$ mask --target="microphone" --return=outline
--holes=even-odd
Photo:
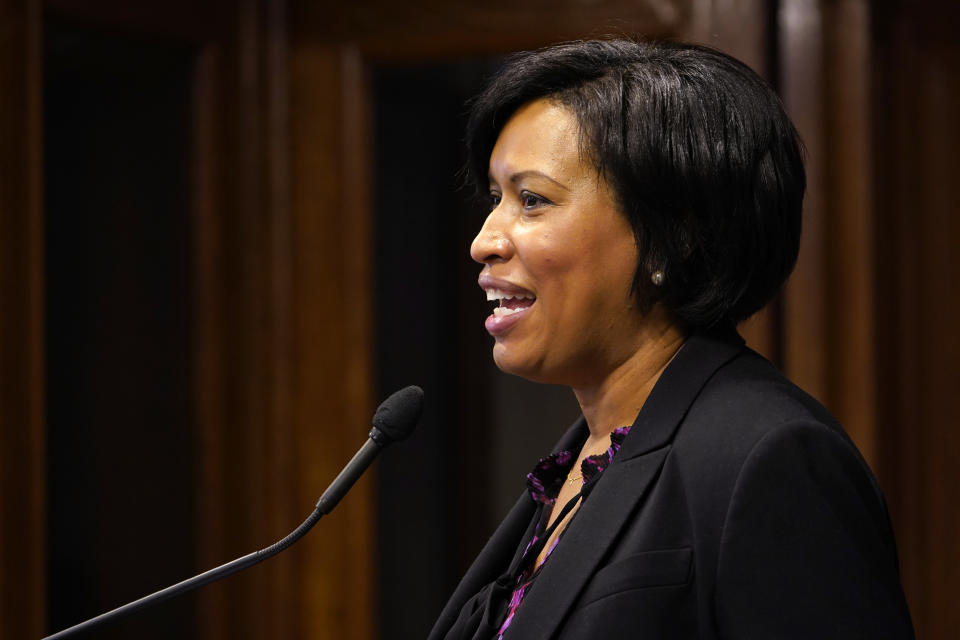
[[[373,426],[366,442],[321,496],[316,505],[316,508],[323,516],[330,512],[372,462],[381,450],[393,442],[405,439],[412,431],[422,413],[423,391],[419,386],[409,386],[394,393],[378,407],[372,421]]]
[[[409,386],[394,393],[381,403],[374,415],[367,441],[347,464],[319,499],[314,510],[304,522],[286,537],[271,546],[249,554],[90,619],[46,637],[42,640],[61,640],[88,631],[149,606],[182,594],[225,577],[263,561],[281,552],[299,540],[325,515],[331,512],[380,452],[384,448],[393,442],[403,440],[412,432],[422,412],[424,390],[417,386]]]

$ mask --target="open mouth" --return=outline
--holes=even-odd
[[[534,303],[536,298],[532,293],[526,292],[510,293],[500,290],[491,288],[486,290],[488,301],[494,301],[498,302],[498,306],[494,307],[493,314],[496,317],[503,317],[515,314],[530,308]]]

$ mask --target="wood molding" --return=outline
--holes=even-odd
[[[198,460],[196,474],[199,486],[197,496],[197,563],[199,567],[213,567],[229,558],[223,547],[233,523],[222,497],[230,490],[226,470],[229,466],[225,395],[226,341],[222,329],[228,311],[225,304],[223,255],[224,251],[220,216],[223,198],[217,185],[217,177],[222,171],[219,160],[216,125],[222,101],[217,92],[217,78],[223,52],[220,47],[211,44],[198,53],[193,88],[194,97],[193,218],[194,222],[192,251],[194,272],[193,306],[196,315],[193,324],[194,389]],[[229,630],[227,591],[221,583],[199,590],[198,636],[215,640],[226,638]]]
[[[875,215],[872,151],[871,21],[870,4],[863,0],[826,3],[824,17],[824,59],[828,61],[824,76],[824,128],[823,133],[826,203],[826,215],[829,232],[826,238],[827,260],[826,279],[822,286],[829,298],[829,340],[830,366],[827,374],[828,394],[825,400],[876,472],[880,474],[878,450],[875,293],[876,278],[874,242]]]
[[[366,85],[361,61],[354,50],[293,41],[290,51],[291,145],[291,210],[293,223],[294,339],[297,349],[294,366],[293,428],[298,436],[295,462],[299,483],[298,505],[315,498],[364,440],[372,412],[372,367],[371,268],[373,259],[370,232],[368,129]],[[299,638],[327,638],[333,629],[357,638],[373,637],[375,623],[368,607],[373,600],[373,478],[368,472],[330,518],[342,523],[337,527],[322,526],[295,550],[296,582],[303,613]]]
[[[746,63],[760,75],[771,81],[773,52],[768,49],[772,40],[770,32],[770,3],[763,0],[693,0],[690,22],[683,37],[689,40],[716,47]]]
[[[781,4],[779,18],[781,95],[788,113],[793,120],[806,147],[807,192],[804,203],[803,230],[797,266],[786,287],[784,299],[784,367],[791,379],[823,403],[828,399],[827,377],[828,357],[826,281],[826,241],[827,233],[825,217],[826,199],[823,160],[826,152],[824,140],[823,33],[821,10],[817,3],[800,0],[788,0]]]
[[[792,0],[781,4],[779,26],[782,45],[780,76],[785,104],[805,143],[808,184],[800,258],[786,290],[783,319],[785,332],[784,355],[787,375],[826,405],[844,426],[870,464],[877,470],[876,357],[874,306],[874,267],[871,145],[870,24],[869,5],[861,0],[827,3]]]
[[[267,545],[286,535],[307,516],[324,485],[304,486],[298,458],[303,435],[296,421],[297,372],[294,232],[290,203],[290,116],[285,4],[250,0],[236,4],[236,11],[225,19],[224,38],[211,37],[199,53],[195,79],[195,207],[196,307],[195,358],[200,490],[198,505],[198,564],[205,568]],[[298,594],[303,550],[314,534],[294,548],[237,577],[205,589],[200,595],[199,637],[208,638],[304,637],[300,630],[311,623],[312,609]],[[350,538],[353,532],[327,523],[335,536]],[[313,573],[331,575],[322,565],[311,565]],[[342,592],[336,605],[350,596]],[[318,418],[311,414],[311,429]]]
[[[660,37],[677,36],[689,19],[691,1],[647,0],[638,2],[627,0],[597,0],[586,3],[573,0],[518,2],[503,0],[481,3],[464,0],[445,2],[434,0],[400,4],[382,0],[361,0],[332,7],[328,3],[294,2],[292,8],[292,36],[297,39],[356,48],[369,58],[401,59],[503,54],[507,52],[534,48],[565,40],[613,35]]]
[[[42,179],[41,124],[41,39],[39,2],[28,0],[3,0],[0,4],[0,192],[0,471],[0,636],[14,638],[40,637],[45,629],[45,430],[43,402],[44,370]]]

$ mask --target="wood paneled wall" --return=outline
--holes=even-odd
[[[784,296],[783,368],[794,381],[828,406],[845,426],[876,471],[877,465],[874,292],[875,281],[872,196],[870,40],[871,20],[869,3],[857,0],[823,3],[786,0],[781,4],[777,25],[781,38],[779,73],[782,96],[806,144],[808,185],[800,259]]]

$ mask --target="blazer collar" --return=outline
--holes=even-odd
[[[631,430],[610,466],[603,473],[564,533],[563,542],[557,546],[519,608],[509,631],[518,638],[551,638],[604,556],[613,544],[630,515],[652,486],[669,451],[669,445],[689,408],[703,387],[716,371],[743,350],[743,340],[732,332],[719,335],[693,334],[661,376],[637,417]],[[567,448],[587,433],[582,418],[564,436],[557,448]]]
[[[658,380],[636,418],[632,428],[615,459],[625,461],[661,447],[671,442],[679,425],[700,391],[715,372],[744,349],[744,340],[733,330],[728,332],[706,333],[696,333],[691,335]]]

